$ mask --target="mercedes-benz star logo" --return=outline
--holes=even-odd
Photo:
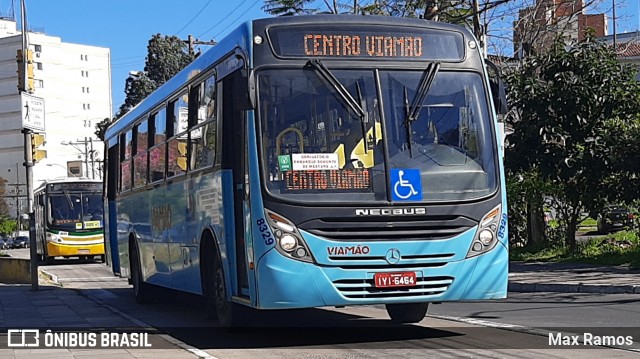
[[[390,264],[396,264],[400,261],[401,257],[400,252],[398,249],[393,248],[388,250],[385,256],[385,260]]]

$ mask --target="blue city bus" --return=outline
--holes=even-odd
[[[316,15],[253,20],[243,24],[181,71],[106,130],[106,188],[107,238],[114,273],[130,278],[138,303],[150,301],[157,286],[203,295],[208,318],[217,318],[222,326],[236,326],[246,308],[277,309],[384,304],[391,319],[404,324],[423,320],[430,302],[505,298],[507,290],[508,260],[506,197],[498,116],[505,104],[500,80],[490,76],[476,40],[468,30],[449,24],[393,17]]]

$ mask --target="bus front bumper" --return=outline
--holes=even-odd
[[[62,257],[85,256],[90,256],[103,255],[105,252],[104,248],[104,244],[73,245],[68,245],[49,242],[47,244],[47,257]]]
[[[256,267],[258,279],[258,308],[265,309],[305,308],[329,306],[364,305],[395,303],[436,302],[447,301],[493,299],[505,298],[507,293],[508,273],[508,251],[502,244],[498,244],[493,250],[473,258],[449,262],[440,267],[413,267],[398,269],[391,266],[382,269],[352,268],[345,266],[320,266],[287,258],[275,250],[271,250],[260,259]],[[410,288],[378,289],[373,287],[373,274],[383,272],[411,272],[416,272],[421,290]]]

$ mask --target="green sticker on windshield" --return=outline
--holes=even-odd
[[[282,172],[288,171],[292,169],[291,159],[290,155],[279,155],[278,158],[278,162],[279,170]]]

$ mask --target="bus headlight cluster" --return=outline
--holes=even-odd
[[[46,241],[49,242],[59,243],[63,242],[63,238],[60,235],[48,232],[46,236]]]
[[[480,222],[475,237],[467,254],[466,258],[470,258],[486,252],[494,248],[497,243],[497,232],[501,215],[501,205],[498,205],[484,216]]]
[[[276,238],[276,249],[282,254],[290,258],[307,262],[313,262],[313,259],[309,250],[301,235],[294,224],[289,220],[278,214],[269,210],[265,209],[265,212],[268,224]]]

